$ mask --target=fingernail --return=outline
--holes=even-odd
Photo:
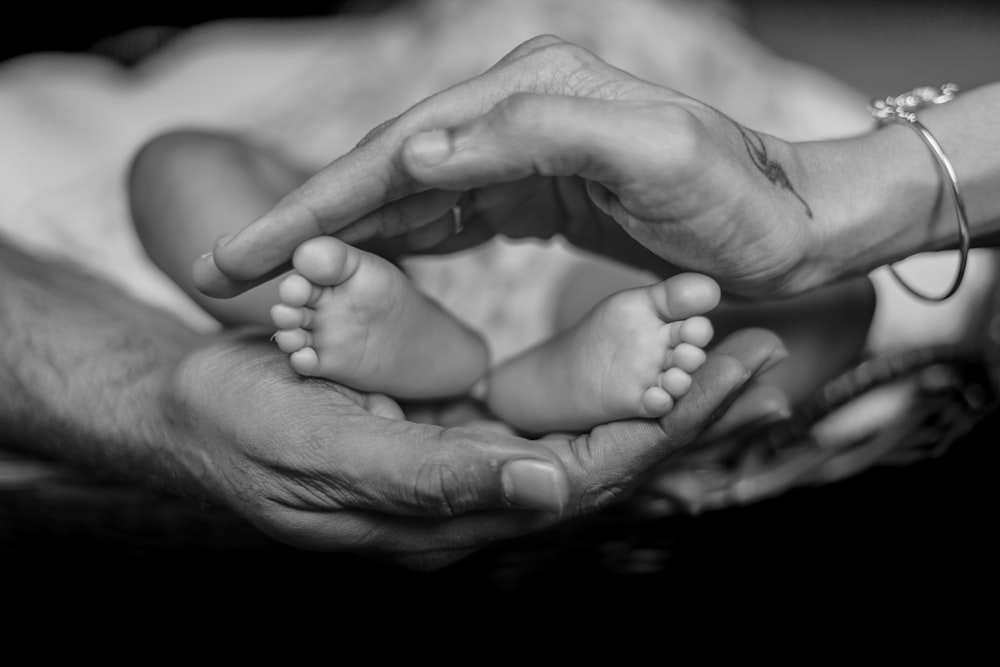
[[[505,498],[510,504],[531,509],[561,513],[568,496],[568,487],[565,479],[553,464],[537,460],[515,460],[506,464],[502,470],[502,485]]]
[[[418,161],[428,166],[436,165],[445,160],[452,152],[451,140],[446,131],[433,131],[417,134],[410,138],[408,145],[411,155]]]

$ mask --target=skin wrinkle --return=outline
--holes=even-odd
[[[462,488],[462,479],[451,466],[441,461],[429,460],[420,465],[415,475],[415,482],[412,486],[414,505],[423,512],[432,516],[451,517],[461,514],[459,508],[463,505],[458,498],[452,500],[450,490],[456,488]]]
[[[251,453],[246,457],[257,465],[260,472],[254,473],[262,478],[272,478],[276,474],[289,483],[280,486],[288,498],[273,492],[266,495],[268,499],[290,510],[321,513],[326,514],[331,513],[331,503],[340,508],[347,508],[355,504],[360,505],[379,500],[369,495],[358,493],[358,489],[353,487],[350,480],[337,472],[320,467],[315,468],[289,464],[264,459]],[[331,443],[324,441],[316,443],[315,447],[322,448],[329,447]],[[317,457],[321,466],[323,457]]]
[[[278,473],[293,482],[282,489],[292,498],[288,499],[274,492],[265,494],[268,500],[289,510],[325,514],[329,514],[331,510],[329,503],[334,500],[340,507],[347,507],[351,504],[342,502],[339,494],[351,491],[346,485],[325,474],[298,474],[292,471],[286,466],[270,466],[267,472]],[[304,493],[308,490],[316,493]]]
[[[582,469],[590,470],[594,469],[605,470],[605,476],[609,477],[615,481],[610,484],[606,484],[602,481],[597,481],[588,485],[586,489],[578,496],[576,512],[582,516],[598,511],[608,506],[621,496],[633,476],[628,474],[624,479],[623,474],[626,470],[626,466],[610,471],[602,467],[602,462],[595,465],[581,465]],[[582,434],[575,439],[571,452],[579,451],[585,455],[578,458],[591,460],[595,458],[590,446],[591,434]]]
[[[459,516],[468,512],[470,501],[474,501],[476,494],[469,484],[479,483],[477,473],[482,470],[478,465],[465,470],[469,461],[463,451],[469,447],[470,439],[483,438],[477,431],[463,427],[420,431],[424,438],[434,439],[429,448],[435,456],[423,460],[417,470],[412,484],[403,485],[412,489],[414,506],[421,510],[431,510],[431,515],[445,518]],[[496,459],[491,459],[487,468],[495,473],[500,467]],[[419,448],[422,443],[414,443]]]
[[[595,98],[609,102],[625,100],[629,99],[629,92],[635,88],[633,81],[609,80],[611,81],[604,81],[584,89],[583,96]]]
[[[547,47],[551,51],[556,52],[556,59],[563,77],[555,76],[551,78],[553,87],[549,92],[565,95],[567,87],[576,96],[593,97],[595,92],[606,83],[608,66],[598,59],[591,51],[576,45],[569,45],[564,42]],[[596,86],[590,83],[592,81],[600,82]],[[541,71],[539,67],[535,71]]]
[[[591,444],[591,433],[585,433],[566,440],[566,446],[558,447],[564,467],[578,471],[574,476],[578,476],[580,471],[584,471],[592,469],[586,462],[594,459],[594,449]],[[587,500],[591,493],[588,482],[586,490],[570,498],[570,502],[575,503],[575,507],[570,511],[571,515],[584,516],[588,514],[590,505]]]
[[[300,485],[317,491],[316,496],[327,502],[340,497],[328,491],[332,488],[341,493],[354,493],[346,480],[325,470],[292,465],[283,463],[270,457],[266,458],[251,451],[245,454],[246,458],[262,470],[279,475],[285,479],[296,483],[287,486],[286,490],[308,504],[315,501],[311,498],[300,492]],[[310,451],[321,452],[331,444],[325,439],[315,434],[309,434],[310,447],[303,447],[300,451]],[[324,456],[320,454],[316,458],[321,465]],[[274,501],[288,504],[274,496]],[[286,426],[278,424],[279,430],[283,430]]]

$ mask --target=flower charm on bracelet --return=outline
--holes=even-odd
[[[952,100],[960,89],[955,83],[947,83],[938,87],[928,86],[919,87],[902,94],[874,100],[870,104],[870,109],[873,117],[882,122],[899,118],[913,123],[916,119],[915,111],[931,105],[942,104]]]

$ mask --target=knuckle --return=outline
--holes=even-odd
[[[607,67],[600,58],[585,48],[552,35],[540,35],[520,45],[500,64],[509,65],[516,63],[521,72],[523,87],[543,93],[587,95],[607,81]]]
[[[440,517],[453,517],[461,514],[468,503],[468,487],[464,477],[459,471],[455,462],[446,456],[439,456],[425,462],[416,470],[413,485],[413,502],[418,509],[429,516]]]
[[[322,213],[310,198],[297,196],[294,191],[286,195],[279,201],[278,207],[284,207],[295,212],[295,218],[301,220],[308,220],[311,226],[313,235],[323,235],[327,233],[326,225],[327,221]]]
[[[543,36],[535,45],[531,54],[534,59],[541,60],[549,65],[560,66],[567,68],[573,68],[593,65],[600,61],[593,53],[581,46],[557,38],[549,39],[543,39],[550,36]]]
[[[531,38],[523,42],[513,49],[500,63],[505,63],[522,59],[542,49],[569,43],[553,34],[542,34]]]
[[[582,476],[586,480],[576,498],[572,515],[585,516],[603,510],[621,498],[629,487],[630,481],[634,476],[628,473],[627,467],[613,466],[609,470],[606,455],[602,455],[602,450],[588,433],[574,438],[572,445],[568,450],[573,458],[563,463],[580,471],[591,471]],[[603,469],[607,474],[600,474]]]

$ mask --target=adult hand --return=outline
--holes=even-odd
[[[186,464],[211,496],[221,500],[277,540],[305,549],[370,553],[413,569],[437,569],[493,542],[534,532],[565,519],[594,512],[631,491],[645,473],[706,430],[757,374],[783,356],[779,339],[765,330],[748,329],[721,341],[695,376],[694,387],[663,420],[631,420],[604,425],[583,436],[554,435],[533,442],[498,430],[458,426],[447,427],[407,421],[398,405],[386,396],[363,394],[329,382],[297,376],[270,342],[230,336],[197,349],[186,358],[168,383],[164,405],[168,422],[180,430],[178,442],[187,443]]]
[[[576,245],[665,275],[679,268],[710,274],[729,292],[755,296],[788,295],[823,282],[821,263],[809,256],[826,219],[840,212],[843,202],[822,200],[821,175],[805,168],[798,151],[809,150],[748,129],[705,104],[612,67],[585,50],[549,35],[524,42],[486,73],[429,98],[374,130],[353,150],[322,169],[240,233],[223,240],[195,265],[195,283],[206,295],[233,296],[286,268],[294,247],[311,237],[328,233],[353,243],[391,238],[386,248],[397,252],[452,251],[481,242],[495,234],[547,238],[560,233]],[[455,236],[451,208],[460,201],[464,231]]]

